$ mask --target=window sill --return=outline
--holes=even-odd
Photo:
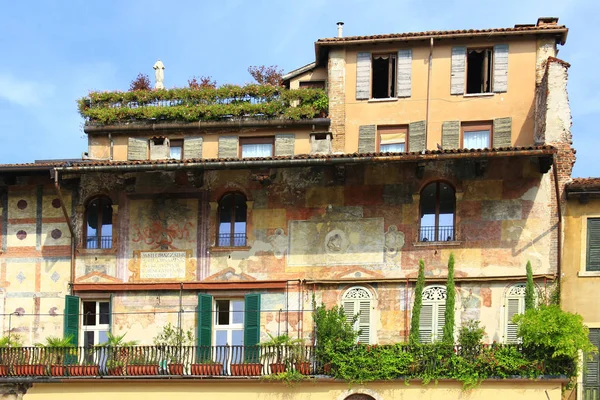
[[[492,97],[497,93],[491,92],[489,93],[475,93],[463,94],[463,97]]]
[[[389,102],[394,102],[398,101],[398,98],[376,98],[378,99],[373,98],[368,100],[368,103],[372,103]]]
[[[413,246],[418,247],[437,247],[452,246],[454,247],[459,246],[463,244],[463,242],[459,241],[434,241],[424,242],[420,241],[418,242],[413,242]]]
[[[596,277],[600,278],[600,271],[582,271],[578,272],[578,277]]]
[[[214,246],[209,248],[209,252],[213,253],[214,251],[215,253],[222,252],[243,251],[248,251],[252,248],[249,246],[228,246],[226,247]]]
[[[93,254],[100,255],[109,255],[118,253],[116,248],[102,249],[96,249],[78,248],[77,251],[79,254],[88,255],[95,255]]]

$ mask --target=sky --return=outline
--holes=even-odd
[[[127,90],[131,81],[142,71],[154,79],[152,67],[158,58],[165,62],[165,87],[183,87],[192,76],[211,76],[219,83],[246,83],[252,80],[246,69],[252,65],[277,65],[286,72],[314,61],[314,41],[319,38],[336,36],[336,21],[345,21],[344,36],[431,30],[510,27],[517,23],[535,23],[540,16],[557,16],[570,29],[566,45],[560,48],[559,57],[572,64],[568,87],[573,119],[572,129],[577,160],[573,173],[575,177],[600,176],[600,163],[595,160],[595,127],[600,116],[600,80],[593,78],[600,63],[600,46],[595,38],[600,4],[599,0],[507,0],[500,2],[481,0],[369,0],[244,1],[240,0],[200,1],[171,0],[68,1],[64,0],[14,1],[0,0],[1,51],[0,62],[0,163],[20,163],[43,159],[78,158],[87,150],[87,138],[83,131],[83,120],[77,112],[76,100],[92,90]]]

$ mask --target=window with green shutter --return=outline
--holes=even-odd
[[[198,347],[197,362],[201,363],[202,361],[211,359],[212,330],[212,302],[213,298],[209,295],[201,293],[198,294],[197,321],[197,345]]]
[[[260,294],[247,294],[245,297],[244,322],[244,337],[245,359],[246,362],[260,362],[260,350],[259,346],[260,338],[260,317],[261,299]]]
[[[589,218],[587,221],[587,241],[586,264],[586,271],[600,271],[600,218]]]
[[[64,326],[64,338],[71,337],[71,343],[76,346],[78,346],[79,340],[79,327],[80,297],[67,295],[65,297]]]
[[[591,355],[587,354],[585,355],[584,360],[585,364],[583,370],[583,396],[584,400],[598,399],[600,394],[600,358],[597,352]],[[600,348],[600,331],[599,327],[594,329],[590,329],[589,336],[590,341],[597,347]]]

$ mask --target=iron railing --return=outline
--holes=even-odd
[[[223,247],[241,247],[246,246],[246,233],[236,234],[225,233],[219,234],[218,241],[218,246]]]
[[[86,236],[86,249],[112,249],[112,236]]]
[[[442,241],[455,241],[455,233],[454,226],[420,226],[419,241],[423,242]]]

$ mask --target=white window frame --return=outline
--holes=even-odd
[[[372,344],[375,342],[374,337],[374,324],[373,295],[370,290],[363,286],[353,286],[345,291],[342,297],[342,304],[347,320],[350,321],[353,319],[354,315],[359,314],[358,318],[354,325],[354,329],[363,331],[358,338],[358,342]],[[368,310],[368,315],[364,312]]]
[[[213,342],[216,346],[217,340],[217,331],[227,331],[227,345],[231,346],[232,338],[232,332],[235,331],[241,330],[243,335],[244,329],[244,323],[245,319],[244,310],[243,306],[241,311],[242,317],[242,323],[232,323],[234,314],[233,306],[233,302],[240,302],[245,306],[245,302],[244,298],[213,298],[213,309],[214,313],[213,330],[212,334],[213,338]],[[229,301],[229,311],[230,323],[228,324],[220,325],[218,322],[219,316],[217,304],[218,301]],[[243,336],[242,337],[242,343],[243,341]]]
[[[581,246],[580,259],[580,266],[578,274],[579,277],[600,277],[600,271],[587,271],[587,233],[588,219],[596,219],[600,218],[600,214],[590,214],[582,217],[581,231],[580,238],[581,236],[580,248]]]
[[[447,288],[443,285],[431,285],[426,287],[425,287],[422,293],[422,306],[420,318],[419,337],[421,343],[428,343],[442,340],[444,324],[445,324],[445,313],[447,294]],[[426,307],[431,307],[431,324],[427,327],[423,326],[423,311]],[[427,331],[431,331],[428,341],[423,341],[423,332]]]
[[[112,317],[111,312],[110,303],[110,299],[86,300],[81,300],[81,329],[82,335],[80,335],[80,345],[84,347],[85,341],[85,337],[87,332],[94,332],[94,341],[93,345],[97,345],[101,343],[99,339],[100,332],[110,332],[110,321]],[[85,321],[86,315],[84,312],[84,303],[95,303],[95,325],[85,325]],[[109,323],[105,324],[100,324],[100,303],[108,303],[108,307],[109,313],[108,312]]]
[[[526,283],[520,283],[512,284],[507,290],[504,301],[503,336],[503,343],[519,343],[520,341],[516,335],[516,324],[512,323],[512,318],[514,315],[523,314],[525,311],[525,293]],[[513,302],[517,301],[517,307],[519,312],[513,314],[509,313],[509,302]],[[509,331],[514,328],[514,338],[509,338]]]

